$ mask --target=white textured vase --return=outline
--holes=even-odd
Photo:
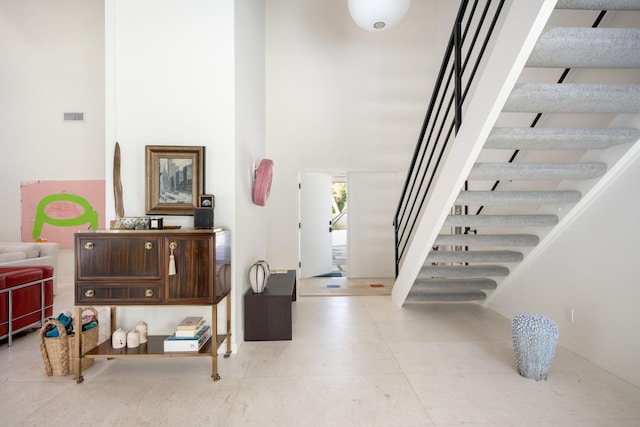
[[[263,260],[259,260],[250,267],[249,272],[249,281],[252,289],[254,293],[262,293],[265,289],[270,272],[269,271],[269,266],[267,262]]]

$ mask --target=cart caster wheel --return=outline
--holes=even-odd
[[[216,382],[220,380],[221,378],[219,374],[215,374],[215,375],[211,377],[213,377],[213,381]]]
[[[231,354],[229,353],[225,353],[224,356],[224,358],[229,358]]]
[[[76,383],[79,384],[83,382],[84,380],[84,378],[85,377],[81,376],[80,377],[76,379]]]

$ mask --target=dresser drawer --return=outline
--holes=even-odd
[[[122,282],[115,284],[106,284],[98,282],[77,284],[76,291],[76,304],[101,305],[128,305],[151,304],[159,304],[164,302],[164,284],[160,282],[154,283],[132,283]]]
[[[140,235],[115,239],[105,236],[87,236],[76,237],[76,280],[110,280],[116,278],[126,278],[126,280],[161,280],[163,246],[161,237],[152,235]]]

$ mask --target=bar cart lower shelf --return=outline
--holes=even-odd
[[[81,383],[85,380],[82,374],[81,363],[82,357],[107,359],[126,358],[183,357],[189,357],[208,356],[212,358],[212,370],[211,376],[214,382],[220,380],[217,364],[217,351],[226,340],[226,351],[223,358],[229,358],[231,354],[230,309],[230,296],[227,293],[227,311],[226,334],[218,334],[214,336],[197,352],[164,352],[164,341],[169,335],[148,335],[148,341],[135,348],[113,348],[110,340],[105,341],[83,355],[74,359],[74,364],[75,379],[77,383]],[[74,330],[80,330],[81,326],[79,322],[82,317],[82,307],[76,306]],[[212,305],[212,330],[217,331],[217,305]],[[115,307],[110,307],[111,313],[111,332],[115,329],[115,322],[116,316]],[[81,338],[74,342],[74,354],[80,354]]]

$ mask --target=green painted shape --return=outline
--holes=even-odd
[[[34,225],[32,236],[34,240],[38,239],[41,234],[44,223],[59,227],[65,227],[82,225],[87,223],[91,224],[91,229],[98,229],[98,212],[94,210],[90,203],[83,197],[72,194],[61,193],[48,195],[41,199],[36,210]],[[84,208],[84,213],[78,217],[72,218],[65,218],[61,219],[48,217],[45,213],[45,210],[48,205],[57,202],[71,202],[79,205]]]

